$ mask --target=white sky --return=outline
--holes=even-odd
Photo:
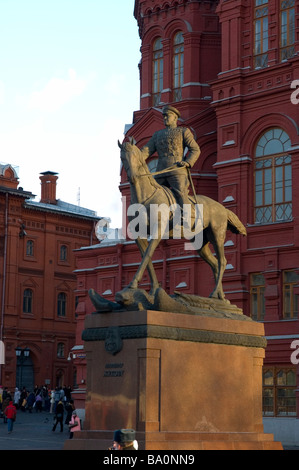
[[[36,195],[36,200],[40,201],[40,172],[49,171],[58,172],[57,198],[73,204],[78,204],[78,192],[80,187],[80,205],[96,211],[99,216],[106,216],[112,219],[111,227],[121,227],[121,202],[119,188],[120,157],[117,141],[123,138],[124,125],[132,122],[133,111],[138,110],[140,94],[139,81],[140,42],[137,23],[133,16],[134,0],[115,0],[108,2],[101,0],[0,0],[0,162],[9,163],[18,167],[19,185]]]

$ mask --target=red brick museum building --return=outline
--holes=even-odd
[[[0,384],[13,393],[16,386],[20,389],[24,387],[29,391],[33,391],[34,387],[46,385],[51,389],[57,386],[72,386],[77,383],[73,362],[68,360],[69,354],[75,343],[76,327],[76,283],[74,250],[82,246],[93,245],[96,241],[94,230],[95,225],[99,219],[94,211],[70,204],[56,198],[56,190],[58,174],[49,170],[40,175],[41,194],[37,201],[35,195],[19,186],[19,179],[15,166],[0,164],[0,257],[1,341],[5,350],[5,363],[0,359]]]
[[[191,128],[202,153],[191,172],[196,192],[213,198],[237,214],[247,228],[247,238],[228,232],[225,246],[227,263],[223,284],[226,297],[255,321],[264,322],[267,342],[263,381],[263,409],[266,432],[287,433],[289,442],[296,442],[298,433],[299,401],[299,371],[296,351],[299,338],[299,187],[296,183],[299,177],[299,65],[299,0],[136,0],[134,11],[141,39],[140,84],[140,109],[133,114],[133,123],[126,127],[126,137],[133,136],[141,148],[156,131],[163,127],[162,107],[169,103],[181,111],[180,124]],[[88,296],[88,289],[92,288],[109,299],[130,282],[140,262],[140,256],[134,241],[128,239],[117,242],[106,240],[91,247],[76,250],[77,269],[78,321],[76,347],[85,352],[81,338],[85,315],[94,311]],[[154,264],[161,286],[170,294],[175,290],[205,296],[211,292],[213,285],[211,268],[193,251],[184,251],[184,240],[163,240],[154,255]],[[120,192],[129,202],[129,185],[123,168],[120,177]],[[77,360],[78,375],[85,375],[85,360]],[[148,288],[149,280],[145,273],[141,287]],[[155,156],[148,162],[151,169],[155,167]]]

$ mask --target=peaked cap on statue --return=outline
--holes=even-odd
[[[166,111],[170,111],[176,114],[178,117],[179,119],[181,116],[181,114],[179,110],[178,110],[174,107],[170,105],[168,105],[164,107],[163,106],[162,113],[165,114],[168,112]]]

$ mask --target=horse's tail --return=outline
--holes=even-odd
[[[227,213],[228,225],[228,229],[232,232],[236,234],[241,234],[245,236],[247,235],[247,232],[245,227],[241,222],[235,213],[227,209],[226,208]]]

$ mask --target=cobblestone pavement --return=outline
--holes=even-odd
[[[0,450],[62,450],[64,445],[65,440],[69,438],[68,426],[64,425],[64,429],[62,433],[58,424],[55,432],[52,431],[53,421],[53,415],[45,411],[38,413],[34,410],[32,413],[19,411],[17,413],[17,418],[14,424],[13,431],[10,435],[8,432],[7,425],[2,418],[0,421]]]

